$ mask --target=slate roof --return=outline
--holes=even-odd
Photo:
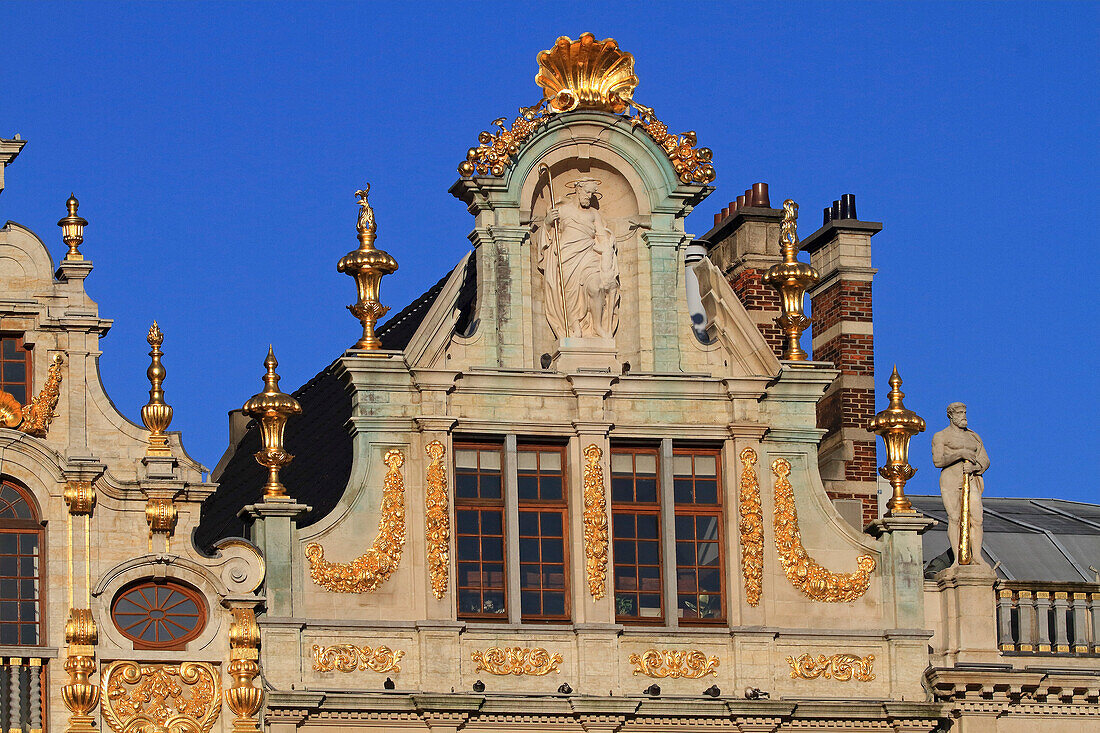
[[[1098,583],[1097,574],[1089,566],[1100,568],[1100,505],[1056,499],[1040,499],[984,497],[983,556],[991,566],[998,564],[997,577],[1009,580],[1057,582]],[[916,510],[941,522],[922,536],[926,578],[954,561],[946,531],[947,519],[940,496],[909,496]]]
[[[303,414],[288,421],[285,433],[285,448],[296,458],[280,472],[289,497],[313,508],[299,520],[299,526],[309,526],[326,516],[338,503],[350,476],[353,453],[352,438],[346,427],[352,412],[352,399],[336,374],[338,358],[292,394],[302,406]],[[199,524],[193,535],[194,545],[203,551],[210,551],[216,542],[226,537],[246,535],[244,521],[236,515],[244,506],[260,501],[262,487],[266,480],[266,471],[252,457],[261,447],[258,425],[253,420],[235,446],[230,446],[232,453],[220,475],[216,477],[219,487],[202,505]],[[385,350],[400,350],[406,347],[452,274],[454,270],[375,330]],[[456,331],[464,334],[468,329],[476,296],[476,256],[468,259],[457,303],[460,315]]]

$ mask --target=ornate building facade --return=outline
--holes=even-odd
[[[0,230],[0,657],[0,725],[10,731],[470,731],[543,729],[623,733],[696,727],[726,731],[1089,731],[1100,722],[1100,587],[1083,568],[1100,535],[1097,507],[1051,502],[1029,509],[1050,521],[1015,519],[968,564],[957,564],[933,518],[945,519],[937,497],[906,498],[908,439],[924,422],[905,409],[896,372],[887,409],[876,416],[871,298],[871,239],[882,225],[857,219],[852,196],[834,202],[820,228],[800,241],[794,201],[773,208],[766,184],[747,189],[698,239],[686,231],[685,218],[715,188],[711,153],[689,132],[674,136],[653,110],[634,100],[633,57],[586,33],[537,55],[542,100],[478,138],[450,191],[473,214],[472,251],[421,297],[386,321],[380,283],[399,263],[382,249],[368,189],[359,192],[358,246],[337,267],[356,280],[362,338],[291,396],[280,388],[275,354],[264,360],[264,388],[231,417],[231,444],[209,479],[183,449],[161,386],[161,332],[150,328],[150,397],[138,426],[120,415],[98,377],[99,340],[111,328],[83,288],[93,266],[81,251],[84,224],[73,197],[60,224],[66,252],[57,266],[40,237],[11,221]],[[1057,573],[1022,569],[1011,549],[1032,534],[1050,543],[1023,552],[1065,555]],[[806,294],[812,301],[812,354],[801,350]],[[0,139],[0,162],[13,163],[24,141]],[[886,438],[887,460],[879,472],[872,427]],[[890,481],[891,501],[879,510],[877,472]]]

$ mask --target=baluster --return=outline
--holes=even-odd
[[[1038,638],[1037,645],[1037,651],[1042,652],[1050,652],[1052,649],[1050,637],[1050,593],[1046,591],[1035,591],[1035,603],[1036,609]]]
[[[1018,594],[1019,626],[1019,638],[1018,651],[1030,652],[1035,650],[1035,608],[1033,604],[1032,593],[1026,590],[1020,590]]]
[[[1001,651],[1012,651],[1016,648],[1012,638],[1011,627],[1012,590],[1002,589],[998,593],[997,614],[998,612],[998,628],[999,644]]]
[[[1093,652],[1100,654],[1100,593],[1092,593],[1090,601],[1090,608],[1092,635]]]
[[[7,709],[7,701],[8,697],[5,693],[5,686],[8,681],[8,675],[3,669],[7,664],[7,658],[0,657],[0,731],[7,731],[9,726],[10,718],[10,713]]]
[[[21,684],[21,670],[22,662],[21,658],[12,657],[9,661],[8,677],[9,681],[9,733],[22,733]]]
[[[30,733],[42,733],[43,728],[42,717],[42,697],[41,693],[42,671],[42,659],[31,657],[30,662],[28,693],[29,710],[28,715],[29,729]]]
[[[1073,649],[1074,653],[1083,654],[1088,652],[1087,601],[1087,593],[1073,593],[1072,611],[1073,619]]]
[[[1069,653],[1070,649],[1068,641],[1067,617],[1069,607],[1068,592],[1054,592],[1054,599],[1055,629],[1055,649],[1056,653]]]

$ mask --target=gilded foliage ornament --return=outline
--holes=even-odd
[[[873,665],[875,658],[873,654],[861,658],[857,655],[844,653],[827,656],[822,654],[815,657],[807,652],[797,657],[788,656],[786,660],[790,666],[790,678],[814,679],[820,677],[842,681],[856,680],[862,682],[874,681]]]
[[[378,533],[367,552],[349,563],[326,562],[323,547],[316,543],[309,543],[304,550],[310,567],[310,575],[314,582],[333,592],[346,593],[374,592],[398,569],[406,538],[403,475],[401,469],[404,463],[404,454],[394,448],[385,454],[383,461],[388,468],[384,481],[381,511]]]
[[[110,664],[103,673],[102,694],[105,701],[102,712],[107,723],[115,733],[155,733],[160,730],[175,733],[209,733],[219,717],[221,709],[220,675],[210,663],[185,662],[180,664],[140,664],[130,661],[118,661]]]
[[[851,602],[863,596],[869,588],[871,572],[875,569],[875,559],[869,555],[860,555],[856,562],[858,570],[851,573],[836,573],[828,571],[810,556],[802,545],[793,490],[789,480],[791,465],[786,459],[778,458],[772,464],[772,470],[776,477],[774,523],[776,549],[785,573],[792,584],[812,600],[824,602]]]
[[[583,478],[584,486],[584,508],[583,515],[584,537],[584,549],[586,561],[586,573],[591,596],[598,601],[606,595],[606,572],[608,553],[608,524],[603,472],[601,465],[602,451],[596,444],[590,444],[583,451],[585,461]]]
[[[225,701],[236,717],[233,724],[233,733],[251,733],[259,730],[255,716],[263,704],[264,691],[253,684],[260,671],[258,665],[260,637],[259,629],[256,623],[254,610],[250,608],[232,608],[233,622],[229,625],[230,661],[226,670],[234,681],[231,687],[225,691]]]
[[[446,470],[443,461],[446,451],[445,447],[439,440],[434,440],[426,446],[426,452],[430,460],[427,470],[426,508],[425,520],[428,551],[428,565],[430,582],[434,596],[441,600],[445,595],[448,583],[450,529],[449,522],[448,494]]]
[[[485,671],[498,676],[510,675],[545,676],[551,672],[560,673],[560,665],[564,658],[559,654],[550,654],[545,648],[501,647],[491,647],[483,651],[475,650],[470,657],[477,665],[475,672]]]
[[[52,420],[56,417],[54,411],[60,398],[60,385],[62,381],[61,367],[64,362],[62,354],[55,354],[47,371],[47,380],[39,394],[26,405],[22,405],[9,393],[0,390],[0,423],[5,427],[16,429],[33,437],[46,438]]]
[[[630,655],[629,662],[635,666],[633,673],[634,677],[640,674],[653,678],[680,678],[697,679],[709,676],[716,676],[720,661],[717,656],[708,656],[700,650],[662,650],[651,649],[640,654],[634,653]]]
[[[339,644],[325,647],[313,644],[312,651],[314,656],[313,669],[320,672],[335,671],[349,673],[356,670],[365,671],[400,673],[401,669],[398,663],[406,654],[403,650],[394,650],[384,645],[376,647],[362,646],[351,644]]]
[[[739,509],[740,519],[739,526],[741,541],[741,561],[747,601],[752,606],[758,606],[761,597],[763,570],[763,521],[760,492],[756,469],[758,459],[756,451],[752,448],[746,446],[739,455],[742,466],[739,489]]]

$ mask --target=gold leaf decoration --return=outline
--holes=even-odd
[[[585,461],[583,478],[584,488],[583,498],[584,502],[583,520],[584,532],[584,545],[587,579],[591,595],[596,600],[602,599],[606,593],[606,571],[608,551],[608,524],[603,472],[601,465],[602,451],[596,444],[590,444],[583,451]]]
[[[789,478],[791,466],[787,460],[780,458],[772,462],[772,470],[776,477],[774,523],[776,549],[785,573],[792,584],[812,600],[824,602],[851,602],[861,597],[869,589],[871,572],[875,569],[875,559],[869,555],[859,555],[856,562],[858,570],[851,573],[836,573],[828,571],[813,559],[802,545],[793,491]]]
[[[260,709],[264,699],[264,690],[254,685],[254,680],[259,674],[260,670],[258,662],[259,656],[260,632],[255,620],[255,613],[253,608],[232,608],[231,612],[233,619],[228,632],[230,646],[229,663],[226,670],[234,681],[224,694],[227,705],[236,717],[233,726],[233,731],[258,731],[258,726],[255,716]]]
[[[740,519],[739,526],[741,541],[741,561],[747,601],[752,606],[758,606],[761,597],[763,570],[763,520],[759,485],[755,466],[758,461],[757,453],[752,447],[745,447],[739,455],[742,466],[739,489],[739,509]]]
[[[130,661],[116,661],[107,666],[102,676],[103,715],[110,728],[117,733],[133,733],[162,730],[196,733],[208,733],[218,720],[221,710],[220,674],[210,663],[186,662],[179,664],[140,664]]]
[[[815,657],[805,652],[796,658],[789,655],[786,659],[791,668],[790,678],[814,679],[820,677],[842,681],[856,680],[862,682],[874,681],[873,665],[875,658],[873,654],[862,657],[853,654],[843,653],[827,656],[822,654]]]
[[[662,650],[651,649],[640,654],[634,653],[630,655],[629,662],[635,666],[633,673],[634,677],[640,674],[653,678],[678,678],[699,679],[709,675],[716,676],[720,661],[717,656],[708,656],[700,650]]]
[[[475,672],[485,671],[495,675],[513,675],[544,676],[551,672],[560,673],[560,665],[564,658],[559,654],[550,654],[546,649],[539,647],[534,648],[512,647],[505,648],[491,647],[483,651],[475,650],[470,657],[477,665]]]
[[[325,647],[313,644],[312,651],[314,656],[313,669],[317,671],[337,671],[347,673],[357,670],[366,671],[399,673],[401,669],[398,663],[405,655],[404,651],[391,649],[387,646],[372,647],[349,644],[338,644]]]
[[[9,393],[0,390],[0,423],[5,427],[16,429],[33,437],[46,438],[52,420],[57,416],[54,412],[60,398],[60,385],[62,381],[61,367],[64,362],[62,354],[55,354],[48,368],[46,382],[39,394],[26,405],[22,405]]]
[[[305,554],[310,566],[310,577],[319,585],[333,592],[346,593],[374,592],[398,569],[406,539],[403,476],[401,469],[404,463],[404,454],[395,448],[385,454],[383,461],[388,468],[384,481],[381,511],[378,533],[367,552],[349,563],[326,562],[323,547],[316,543],[307,544]]]
[[[426,446],[426,453],[430,459],[426,479],[426,513],[425,520],[428,551],[428,566],[431,586],[434,596],[441,600],[445,595],[448,583],[450,529],[446,470],[442,459],[445,455],[446,449],[440,441],[434,440]]]

